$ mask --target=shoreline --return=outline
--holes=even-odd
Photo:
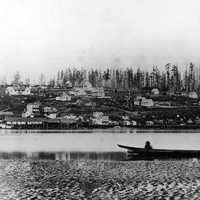
[[[158,129],[167,130],[174,129],[178,130],[191,129],[200,129],[200,125],[186,125],[182,126],[176,125],[154,125],[148,126],[144,125],[138,126],[109,126],[100,125],[96,126],[85,126],[71,127],[63,128],[59,126],[51,127],[31,127],[27,127],[17,126],[6,128],[0,128],[1,131],[1,129],[4,130],[80,130],[78,129],[86,130],[103,129],[109,129],[118,130],[125,128],[136,129],[141,130],[139,129],[144,129],[148,130],[153,129]]]

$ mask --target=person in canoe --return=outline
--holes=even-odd
[[[145,148],[148,152],[148,150],[152,149],[151,143],[148,141],[146,141],[144,149]]]

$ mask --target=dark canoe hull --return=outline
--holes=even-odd
[[[127,160],[144,160],[163,159],[174,159],[193,158],[200,158],[200,150],[178,150],[156,149],[146,150],[145,148],[141,148],[133,147],[122,145],[117,145],[121,148],[127,149]]]

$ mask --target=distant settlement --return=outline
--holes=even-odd
[[[0,90],[0,128],[27,129],[64,129],[87,128],[100,128],[123,127],[148,128],[200,128],[200,109],[199,96],[195,91],[187,92],[163,92],[156,88],[147,89],[142,91],[133,90],[113,89],[106,87],[93,87],[88,79],[74,86],[68,81],[64,87],[45,85],[27,85],[23,84],[1,85]]]

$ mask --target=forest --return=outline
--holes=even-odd
[[[149,71],[139,68],[129,67],[131,68],[113,68],[97,69],[93,68],[87,69],[81,69],[68,67],[62,70],[55,72],[54,78],[47,79],[45,74],[42,72],[38,78],[37,84],[42,85],[47,85],[50,87],[58,87],[63,88],[68,86],[73,87],[80,86],[83,81],[86,80],[90,82],[93,87],[106,87],[111,89],[128,90],[134,90],[139,91],[144,89],[148,89],[157,88],[161,91],[168,91],[176,93],[179,92],[189,92],[193,91],[200,92],[200,68],[191,63],[182,71],[183,67],[180,67],[176,64],[167,63],[161,71],[157,65],[153,66]],[[13,78],[12,84],[30,84],[30,79],[26,79],[22,83],[21,78],[19,71],[18,73],[17,71]]]
[[[93,87],[107,87],[112,89],[133,90],[139,90],[146,89],[157,88],[161,91],[166,91],[179,92],[186,91],[184,92],[197,91],[197,93],[200,89],[200,67],[196,67],[192,62],[187,66],[185,70],[179,70],[178,65],[169,63],[165,65],[163,72],[157,66],[153,66],[151,70],[149,71],[142,70],[141,68],[128,68],[124,69],[120,68],[106,68],[105,70],[97,69],[83,70],[79,70],[75,68],[67,68],[66,70],[62,70],[58,71],[55,77],[47,83],[53,87],[56,86],[63,87],[70,82],[73,86],[77,86],[84,80],[89,80]],[[43,74],[39,81],[41,85],[45,82]]]

